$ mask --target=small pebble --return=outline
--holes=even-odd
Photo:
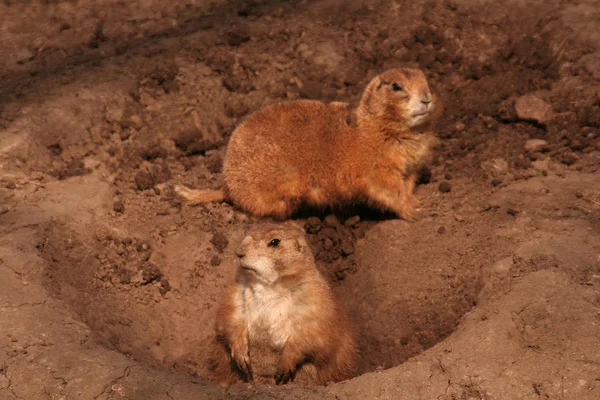
[[[336,216],[334,215],[329,215],[327,216],[326,216],[323,222],[326,225],[334,228],[340,225],[340,223]]]
[[[491,181],[492,186],[498,186],[503,182],[499,179],[496,178]]]
[[[169,291],[171,290],[171,286],[168,280],[166,279],[162,279],[161,282],[161,286],[159,289],[160,294],[163,296]]]
[[[438,232],[438,234],[444,234],[446,232],[446,228],[444,226],[440,226],[442,227],[439,227]]]
[[[455,131],[458,132],[462,132],[465,128],[465,124],[461,122],[457,122],[455,125]]]
[[[451,191],[452,190],[452,186],[449,182],[445,181],[444,181],[440,183],[438,188],[440,192],[445,193],[447,193]]]
[[[114,211],[119,213],[123,213],[125,209],[123,201],[120,199],[119,199],[115,201],[113,205],[113,209]]]
[[[223,233],[219,232],[218,232],[213,235],[213,236],[210,241],[215,247],[219,252],[221,252],[226,248],[229,243],[227,238]]]
[[[531,152],[535,152],[542,151],[547,149],[548,143],[546,140],[540,139],[530,139],[525,142],[525,143],[524,147],[525,151]]]
[[[514,216],[515,216],[520,212],[517,210],[512,208],[508,208],[507,210],[507,214]]]
[[[216,266],[220,265],[222,260],[221,259],[218,255],[214,255],[211,259],[210,262],[211,266]]]
[[[151,247],[150,243],[144,239],[137,244],[136,249],[139,252],[146,251],[150,249]]]
[[[321,224],[321,220],[317,217],[309,217],[306,222],[304,227],[307,233],[316,233],[320,231],[322,227]]]
[[[353,216],[345,221],[344,225],[348,227],[353,227],[358,223],[360,222],[360,216]]]
[[[569,166],[576,162],[577,158],[572,154],[567,154],[569,153],[565,154],[560,157],[560,161],[564,164],[568,166]]]

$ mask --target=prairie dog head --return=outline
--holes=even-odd
[[[367,86],[361,99],[359,109],[361,113],[366,113],[368,117],[375,117],[391,125],[403,129],[415,127],[425,122],[431,114],[434,108],[434,98],[424,74],[420,69],[403,68],[386,71],[374,78]]]
[[[314,268],[314,259],[311,251],[305,239],[304,230],[290,223],[279,224],[264,223],[251,228],[236,250],[240,267],[250,281],[255,281],[270,285],[275,283],[282,278],[297,276]]]

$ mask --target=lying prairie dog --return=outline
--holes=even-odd
[[[226,200],[255,216],[287,219],[303,204],[318,208],[330,207],[335,208],[359,200],[365,200],[370,206],[385,211],[392,211],[402,218],[413,218],[418,202],[413,193],[419,169],[428,162],[436,140],[431,134],[415,132],[414,128],[426,122],[434,109],[434,99],[423,72],[417,69],[392,69],[374,78],[367,86],[356,108],[341,102],[325,103],[318,101],[306,100],[277,103],[251,114],[233,133],[229,142],[223,166],[224,186],[222,190],[193,190],[180,185],[175,189],[190,205]]]

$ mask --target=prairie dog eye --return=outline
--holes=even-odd
[[[403,89],[403,88],[400,84],[396,83],[392,83],[392,85],[391,86],[393,91],[402,91]]]
[[[279,244],[281,239],[275,238],[268,242],[268,247],[277,247]]]

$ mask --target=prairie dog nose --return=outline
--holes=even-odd
[[[243,248],[240,245],[235,251],[236,256],[239,258],[243,258],[245,256],[245,252]]]
[[[427,95],[429,96],[424,96],[420,101],[426,105],[427,105],[432,102],[433,98],[431,95]]]
[[[235,251],[235,253],[237,257],[242,258],[246,255],[248,246],[249,246],[251,239],[252,238],[247,237],[242,240],[242,241]]]

